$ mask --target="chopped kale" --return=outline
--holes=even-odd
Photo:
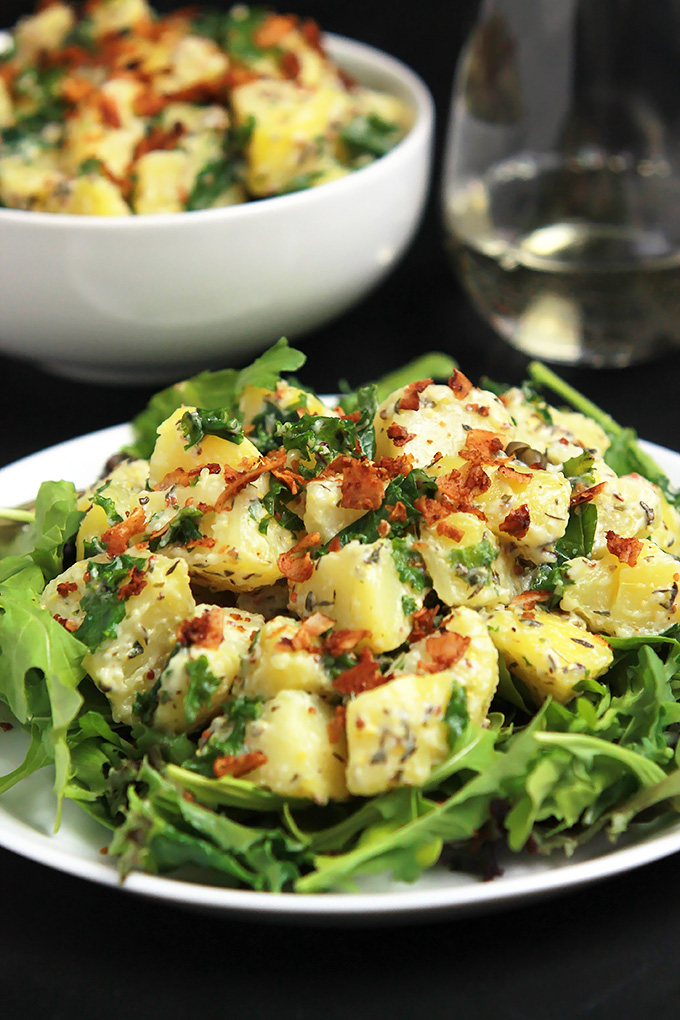
[[[241,423],[238,419],[230,415],[226,408],[187,410],[180,420],[180,427],[187,441],[185,451],[199,443],[205,435],[213,435],[238,444],[242,443],[245,437]]]

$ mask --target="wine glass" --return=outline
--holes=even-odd
[[[447,239],[457,271],[478,310],[504,338],[526,354],[557,362],[619,367],[656,355],[680,343],[680,0],[484,0],[457,67],[443,173],[443,213]]]

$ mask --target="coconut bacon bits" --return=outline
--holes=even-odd
[[[0,204],[13,208],[65,213],[115,216],[190,211],[231,205],[320,185],[359,169],[392,149],[408,130],[411,115],[397,98],[360,86],[328,57],[318,25],[308,20],[241,5],[221,14],[188,7],[161,17],[143,0],[88,0],[80,10],[59,0],[47,0],[34,15],[20,20],[12,34],[12,45],[0,55]]]

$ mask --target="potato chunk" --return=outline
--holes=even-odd
[[[560,604],[562,609],[575,612],[595,631],[619,637],[662,633],[678,621],[678,589],[680,582],[680,562],[649,541],[642,539],[635,565],[627,563],[608,551],[598,559],[577,558],[569,562],[568,577],[571,583],[566,589]]]
[[[320,638],[309,638],[304,642],[299,641],[304,624],[285,616],[276,616],[263,625],[253,646],[243,671],[242,692],[250,696],[260,696],[266,700],[275,696],[282,690],[294,689],[335,697],[331,679],[323,665]]]
[[[333,744],[329,734],[329,726],[336,713],[319,696],[299,690],[284,690],[264,704],[261,718],[246,724],[246,751],[251,752],[261,751],[268,760],[248,775],[247,779],[284,796],[308,798],[320,804],[347,798],[345,775],[346,749],[344,734]]]
[[[508,442],[514,430],[512,419],[500,401],[494,394],[473,387],[463,400],[456,395],[448,385],[429,384],[419,395],[419,409],[400,409],[400,404],[405,395],[405,387],[394,392],[384,400],[377,411],[374,423],[376,432],[376,457],[396,457],[407,453],[415,467],[426,467],[432,464],[438,454],[445,456],[455,454],[465,445],[467,431],[474,429],[499,432]]]
[[[166,477],[179,469],[186,472],[191,472],[200,467],[210,464],[242,470],[252,467],[260,458],[259,452],[249,440],[245,439],[239,444],[218,436],[206,435],[199,442],[186,449],[188,442],[181,423],[185,414],[197,411],[196,407],[182,406],[174,411],[158,428],[158,437],[149,464],[149,482],[152,487],[160,487]]]
[[[582,679],[599,677],[609,668],[613,660],[612,650],[604,639],[589,632],[568,619],[539,608],[524,613],[519,609],[512,607],[494,611],[489,620],[489,634],[510,671],[521,678],[538,704],[550,696],[563,705],[575,696],[575,687]]]
[[[348,752],[347,785],[351,793],[368,797],[400,785],[422,785],[428,778],[433,767],[445,759],[449,752],[449,727],[445,720],[445,713],[453,691],[462,688],[470,720],[478,724],[484,720],[498,682],[497,653],[488,635],[485,624],[474,610],[463,608],[451,613],[439,632],[417,644],[401,662],[399,669],[408,670],[381,686],[357,695],[347,706],[347,730]],[[437,658],[447,647],[447,635],[456,635],[464,640],[462,655],[446,669],[428,671],[445,657]]]
[[[500,603],[507,604],[516,592],[516,585],[509,562],[501,551],[497,540],[482,520],[468,513],[452,513],[441,521],[421,527],[418,547],[432,580],[433,588],[447,606],[491,606]]]
[[[154,725],[163,731],[175,733],[189,731],[205,724],[229,695],[247,654],[253,636],[264,623],[263,617],[240,610],[201,605],[193,618],[180,624],[179,631],[183,638],[175,647],[161,674],[157,708],[154,717]]]
[[[334,619],[340,628],[370,631],[364,643],[378,653],[396,648],[406,640],[411,629],[412,612],[422,604],[422,592],[418,593],[407,583],[401,580],[392,553],[392,543],[388,540],[380,540],[371,544],[364,544],[354,539],[337,552],[330,552],[318,559],[309,580],[291,585],[290,605],[293,611],[304,617],[318,610]]]
[[[89,647],[83,662],[84,667],[110,702],[114,719],[130,723],[135,715],[135,699],[152,687],[175,645],[175,631],[180,622],[194,614],[195,604],[185,563],[143,550],[136,550],[132,556],[124,555],[111,560],[103,555],[87,561],[79,561],[47,585],[41,598],[41,604]]]
[[[305,489],[305,502],[303,516],[304,528],[308,533],[319,532],[322,544],[328,542],[339,532],[365,515],[366,510],[361,510],[346,508],[340,505],[342,498],[342,479],[338,474],[310,480]]]

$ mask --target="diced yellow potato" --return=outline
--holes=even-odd
[[[322,543],[326,543],[342,530],[366,514],[366,510],[356,510],[339,506],[342,498],[341,483],[341,476],[331,475],[311,480],[305,488],[304,511],[302,517],[307,533],[319,532]]]
[[[527,401],[519,388],[511,388],[502,395],[502,401],[517,423],[515,440],[527,442],[530,447],[545,455],[550,463],[557,465],[580,455],[584,448],[599,458],[603,457],[610,441],[600,426],[591,419],[577,412],[565,411],[550,407],[548,421],[532,401]]]
[[[476,516],[466,513],[452,513],[442,520],[431,525],[421,525],[418,547],[432,580],[433,589],[447,606],[492,606],[500,603],[507,604],[517,591],[517,583],[506,555],[501,550],[497,540],[486,524]]]
[[[260,532],[260,525],[268,515],[262,501],[268,490],[270,478],[267,474],[246,486],[234,497],[230,507],[219,512],[206,512],[200,523],[200,531],[208,538],[209,545],[200,545],[187,549],[181,546],[172,546],[173,553],[187,560],[191,575],[211,590],[251,591],[274,583],[284,577],[278,565],[278,558],[295,544],[295,536],[275,520],[270,518],[265,532]]]
[[[388,396],[379,407],[375,417],[376,443],[376,457],[396,457],[407,453],[415,467],[428,467],[440,456],[455,454],[465,445],[467,432],[472,428],[499,433],[505,443],[512,438],[514,426],[510,416],[498,398],[492,393],[473,387],[462,400],[446,385],[430,384],[420,393],[418,410],[399,409],[399,403],[405,392],[405,386]]]
[[[315,694],[335,696],[331,680],[322,663],[321,640],[310,639],[311,648],[294,648],[293,643],[302,626],[300,622],[284,616],[278,616],[265,623],[253,645],[243,671],[243,680],[240,690],[250,696],[260,696],[267,701],[283,690],[302,690]]]
[[[107,178],[97,174],[88,174],[77,178],[62,190],[57,190],[49,200],[45,202],[45,211],[65,213],[76,215],[119,216],[131,215],[131,210],[118,187]]]
[[[168,102],[159,115],[160,125],[166,130],[170,130],[177,124],[181,124],[189,135],[210,134],[222,137],[230,122],[228,111],[223,107],[215,104],[206,106],[200,106],[187,102]]]
[[[212,40],[202,36],[188,35],[179,39],[177,43],[168,55],[168,70],[158,75],[155,84],[157,90],[162,94],[171,95],[192,87],[200,83],[222,78],[229,68],[229,59]]]
[[[293,187],[298,180],[325,168],[329,153],[327,139],[330,126],[345,119],[348,105],[348,95],[346,90],[322,87],[314,91],[300,87],[294,81],[259,79],[240,86],[232,91],[232,104],[237,124],[242,126],[255,119],[247,151],[246,181],[251,194],[260,197],[279,193]]]
[[[663,526],[661,495],[659,490],[639,474],[632,474],[619,477],[612,472],[603,477],[604,489],[595,495],[592,501],[597,511],[597,524],[592,549],[592,555],[595,559],[607,549],[607,532],[612,531],[621,537],[650,538],[656,521],[661,538],[665,537],[665,530]],[[601,480],[600,473],[596,477],[596,483]]]
[[[654,486],[658,493],[660,506],[660,511],[653,520],[649,536],[652,541],[662,549],[677,556],[680,549],[680,514],[668,501],[658,488]]]
[[[114,605],[124,607],[124,616],[115,626],[115,635],[104,638],[84,656],[83,665],[97,686],[109,699],[115,721],[132,722],[136,697],[146,692],[154,685],[175,644],[178,623],[194,614],[195,606],[186,566],[183,562],[137,549],[128,561],[141,572],[131,594],[118,598],[124,585],[135,581],[131,568],[118,585]],[[98,556],[86,561],[79,561],[47,585],[40,602],[52,615],[56,616],[77,634],[85,622],[91,627],[96,609],[112,597],[105,586],[92,577],[92,563],[105,564],[110,562],[106,556]]]
[[[147,492],[144,486],[148,470],[148,463],[142,459],[121,464],[96,488],[85,493],[78,501],[78,509],[86,513],[79,528],[76,540],[76,554],[79,559],[84,558],[88,545],[101,538],[104,532],[139,508],[143,509],[146,522],[166,508],[165,492]],[[144,528],[131,537],[132,542],[140,542]],[[114,505],[110,509],[108,500]]]
[[[613,661],[613,652],[605,640],[566,618],[538,607],[524,614],[520,608],[497,609],[489,618],[489,634],[509,669],[523,681],[538,704],[550,697],[563,705],[575,696],[575,686],[585,678],[595,679],[605,673]]]
[[[268,761],[247,775],[248,780],[267,787],[279,795],[311,799],[320,804],[347,798],[347,788],[345,780],[346,746],[344,734],[334,743],[330,743],[329,726],[336,712],[317,695],[298,690],[284,690],[263,705],[262,717],[246,724],[246,750],[251,753],[261,751]]]
[[[29,157],[17,154],[0,157],[0,202],[9,207],[21,209],[40,208],[53,195],[55,191],[64,181],[64,176],[57,164],[54,153],[48,150],[40,154],[36,153]]]
[[[98,159],[115,178],[124,179],[133,160],[135,149],[144,134],[144,128],[141,120],[132,120],[124,126],[112,127],[105,125],[101,120],[98,105],[85,105],[66,121],[62,157],[65,169],[74,174],[78,173],[82,164],[90,159]]]
[[[40,53],[49,52],[59,49],[75,22],[74,11],[66,4],[58,2],[52,4],[36,14],[22,19],[17,24],[14,35],[18,58],[22,64],[32,63]]]
[[[348,703],[346,724],[348,747],[347,785],[352,794],[371,796],[400,785],[421,785],[426,782],[433,768],[447,757],[449,727],[445,720],[445,713],[452,693],[458,684],[464,690],[469,718],[476,724],[483,723],[498,682],[497,654],[483,621],[474,610],[464,608],[455,611],[447,618],[441,632],[418,643],[401,662],[396,678],[379,687],[360,693]],[[435,672],[425,672],[434,665],[427,648],[436,649],[444,633],[453,633],[470,640],[460,659],[449,667]]]
[[[249,385],[245,387],[239,399],[239,406],[245,426],[251,424],[256,417],[266,412],[267,405],[271,404],[284,411],[297,408],[301,408],[305,413],[313,415],[332,416],[336,413],[329,408],[314,394],[289,384],[284,381],[280,381],[275,390]]]
[[[0,129],[4,129],[13,126],[15,119],[12,100],[4,80],[0,77]]]
[[[502,543],[521,549],[522,553],[538,563],[552,557],[551,546],[564,535],[568,521],[572,489],[568,480],[563,475],[540,469],[534,470],[516,461],[513,465],[499,468],[493,465],[485,465],[484,470],[492,481],[487,491],[474,495],[472,504],[484,513],[490,529]]]
[[[179,149],[169,151],[155,150],[144,154],[136,163],[136,180],[133,201],[134,211],[139,214],[154,214],[180,212],[185,208],[187,198],[193,184],[192,169],[187,153]]]
[[[94,35],[100,36],[134,27],[138,23],[153,20],[153,12],[145,0],[104,0],[92,6],[90,15],[93,25]]]
[[[678,621],[678,587],[680,583],[680,562],[647,540],[642,540],[637,562],[632,567],[608,551],[597,559],[577,558],[569,562],[568,576],[570,583],[566,588],[560,604],[562,609],[574,612],[584,619],[592,630],[619,637],[662,633]]]
[[[404,599],[412,599],[418,608],[422,603],[422,593],[417,593],[399,578],[389,540],[380,540],[371,544],[363,544],[355,539],[336,552],[329,552],[316,561],[313,574],[308,581],[291,584],[290,608],[300,616],[307,616],[319,611],[335,620],[339,628],[364,629],[370,632],[362,643],[377,652],[392,650],[404,642],[410,633],[412,614],[405,611]]]
[[[166,476],[178,469],[190,472],[201,466],[214,463],[223,467],[227,466],[237,470],[245,470],[254,466],[260,458],[260,454],[254,445],[246,438],[239,444],[217,436],[207,435],[198,443],[186,449],[187,440],[181,426],[181,421],[185,413],[195,411],[196,407],[182,406],[174,411],[158,428],[158,436],[149,464],[149,482],[152,487],[160,486]]]
[[[450,632],[469,640],[461,658],[445,671],[450,672],[456,681],[465,689],[467,706],[470,719],[474,724],[481,725],[486,718],[498,684],[498,655],[489,635],[485,619],[476,611],[466,607],[459,607],[453,609],[442,622],[435,634],[413,643],[408,651],[395,661],[393,671],[394,675],[428,673],[438,665],[432,653],[437,654],[437,642],[432,643],[430,639]]]
[[[220,607],[200,605],[193,619],[200,619],[210,613],[221,621],[223,638],[216,648],[199,642],[177,645],[161,674],[157,708],[154,717],[154,725],[163,731],[176,733],[190,731],[204,725],[225,701],[240,673],[252,639],[264,622],[262,616],[235,609],[224,609]],[[186,698],[189,691],[202,681],[210,683],[207,692],[193,718],[187,718]]]

